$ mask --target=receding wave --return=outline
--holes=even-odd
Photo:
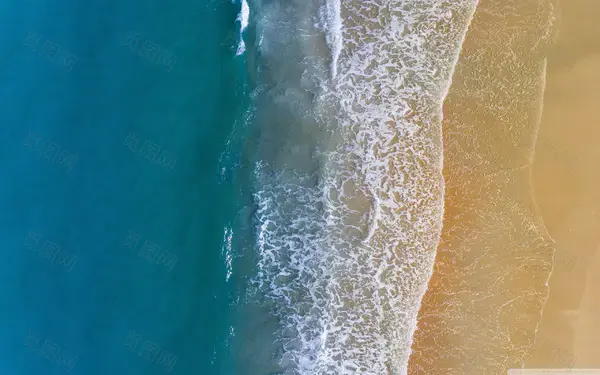
[[[254,172],[255,184],[257,266],[254,297],[260,296],[277,319],[275,363],[287,374],[405,374],[419,306],[431,273],[442,222],[443,198],[441,127],[441,107],[466,29],[475,9],[475,1],[414,0],[396,1],[292,1],[284,3],[258,0],[250,3],[256,21],[258,66],[255,123],[261,129]]]

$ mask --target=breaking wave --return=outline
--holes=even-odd
[[[250,10],[248,4],[246,0],[242,0],[240,13],[239,13],[237,20],[240,24],[239,38],[239,42],[238,47],[236,52],[236,56],[242,55],[246,49],[245,43],[243,38],[243,34],[249,23]]]

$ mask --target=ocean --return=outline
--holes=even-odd
[[[218,0],[137,3],[12,0],[2,4],[0,47],[4,65],[0,78],[3,165],[1,190],[4,260],[0,274],[4,311],[0,372],[8,374],[162,374],[405,374],[418,310],[431,273],[443,215],[441,107],[464,36],[475,8],[476,1],[415,0],[368,2],[330,0],[233,2]]]
[[[223,233],[235,217],[237,192],[231,175],[238,161],[235,137],[243,101],[246,69],[242,59],[236,59],[238,5],[223,1],[139,2],[90,1],[83,3],[66,0],[52,1],[7,1],[0,5],[3,31],[0,41],[3,68],[1,73],[2,175],[0,188],[3,260],[0,273],[3,310],[0,367],[1,374],[219,374],[226,357],[233,289],[228,282]]]

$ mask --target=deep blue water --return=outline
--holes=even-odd
[[[239,215],[238,155],[243,131],[245,64],[242,57],[235,58],[238,5],[225,0],[141,1],[88,0],[26,1],[10,0],[0,3],[0,129],[0,218],[2,258],[0,265],[0,374],[161,374],[170,369],[173,374],[228,374],[237,371],[228,346],[237,289],[227,277],[228,270],[223,251],[224,232]]]

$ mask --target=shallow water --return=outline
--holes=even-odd
[[[419,302],[430,274],[441,222],[442,204],[440,108],[462,40],[475,5],[472,1],[451,4],[446,2],[342,3],[337,16],[337,3],[313,2],[285,3],[256,1],[249,4],[254,18],[254,52],[247,42],[247,51],[255,55],[255,112],[252,119],[255,175],[252,194],[254,242],[240,252],[257,254],[253,285],[246,296],[252,317],[271,316],[270,320],[247,321],[251,333],[262,327],[263,341],[258,353],[273,352],[272,365],[249,360],[248,373],[259,373],[274,368],[292,374],[326,373],[353,374],[405,373]]]

